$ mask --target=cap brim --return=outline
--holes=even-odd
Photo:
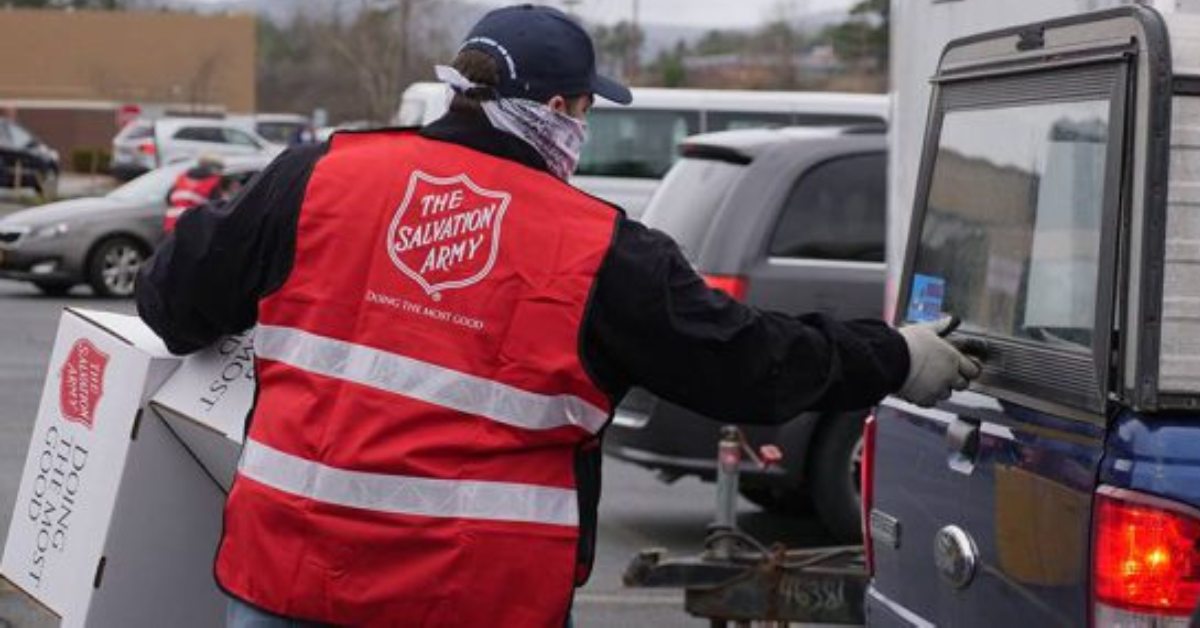
[[[616,81],[600,75],[594,75],[592,79],[592,93],[596,95],[618,104],[627,105],[631,103],[633,99],[631,92],[627,87],[621,84]]]

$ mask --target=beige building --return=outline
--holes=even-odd
[[[12,116],[61,152],[66,163],[72,150],[108,147],[117,129],[117,112],[123,105],[137,105],[151,115],[171,112],[188,113],[253,112],[255,107],[256,22],[252,15],[228,15],[206,16],[180,13],[154,12],[25,10],[0,8],[0,115]]]

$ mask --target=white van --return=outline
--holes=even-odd
[[[623,107],[599,98],[589,117],[589,137],[572,183],[581,189],[621,206],[632,217],[639,217],[658,182],[677,158],[676,146],[685,137],[704,132],[760,127],[881,125],[887,122],[888,102],[887,96],[843,93],[632,88],[633,104]],[[449,100],[449,89],[441,83],[415,83],[405,91],[395,122],[402,126],[419,126],[434,121],[446,112]]]
[[[227,120],[237,123],[246,129],[252,131],[262,138],[273,144],[285,147],[312,142],[316,140],[315,131],[311,119],[305,115],[290,113],[257,113],[249,115],[227,116]]]

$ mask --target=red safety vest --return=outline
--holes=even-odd
[[[214,193],[221,181],[221,176],[217,174],[196,178],[192,177],[189,172],[183,172],[176,180],[169,197],[169,206],[164,218],[164,231],[169,232],[173,231],[178,218],[187,210],[203,204],[211,200]]]
[[[341,625],[562,627],[577,583],[586,578],[588,557],[580,557],[580,503],[575,463],[583,450],[595,451],[599,432],[611,417],[611,402],[587,373],[578,354],[581,329],[595,277],[613,236],[618,211],[539,171],[459,146],[406,133],[338,134],[310,177],[300,213],[294,267],[284,287],[261,302],[255,340],[259,394],[235,483],[228,500],[216,572],[220,585],[237,597],[280,615]]]

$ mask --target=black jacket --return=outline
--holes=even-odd
[[[631,386],[640,386],[668,400],[714,418],[744,423],[774,423],[788,420],[804,410],[840,411],[868,407],[899,387],[907,375],[910,360],[902,338],[880,321],[839,322],[821,314],[794,316],[754,309],[707,287],[668,235],[622,217],[618,222],[614,242],[598,274],[579,347],[587,370],[616,403]],[[286,151],[227,205],[207,206],[187,212],[141,272],[137,287],[138,312],[175,353],[188,353],[255,324],[258,301],[282,286],[291,271],[299,214],[308,178],[328,145],[310,145]],[[454,112],[420,131],[425,137],[458,144],[544,171],[544,161],[527,143],[491,127],[478,113]]]

